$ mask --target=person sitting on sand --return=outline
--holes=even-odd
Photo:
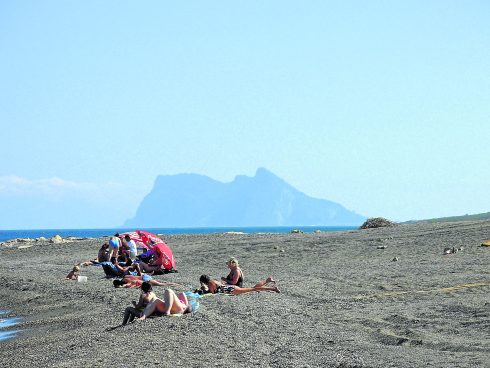
[[[67,280],[77,280],[80,273],[80,267],[77,265],[76,264],[66,277]]]
[[[125,311],[123,320],[122,325],[126,325],[128,322],[132,322],[136,317],[141,317],[145,309],[152,301],[156,299],[156,296],[152,290],[151,284],[147,282],[143,282],[141,286],[141,292],[138,303],[132,302],[135,307],[127,307]]]
[[[126,275],[120,280],[117,279],[113,281],[114,287],[119,288],[130,288],[141,287],[144,282],[146,282],[153,286],[181,286],[180,284],[169,282],[161,282],[154,279],[151,276],[147,275],[136,276],[130,275]]]
[[[185,292],[177,294],[171,289],[165,289],[163,299],[155,298],[151,303],[146,306],[142,315],[137,320],[143,320],[154,314],[159,314],[167,316],[172,315],[176,315],[195,312],[198,308],[199,304],[195,298],[188,298]]]
[[[227,265],[230,270],[229,274],[225,277],[223,277],[220,279],[226,283],[226,284],[231,285],[235,285],[239,287],[243,287],[243,273],[239,265],[238,261],[234,258],[232,256],[227,263]]]
[[[80,263],[80,266],[98,265],[102,262],[106,262],[110,261],[110,252],[109,245],[108,243],[104,243],[101,247],[98,252],[98,256],[96,259],[87,261]]]
[[[137,246],[134,240],[133,241],[129,235],[125,235],[125,239],[124,237],[125,243],[125,250],[124,250],[127,256],[127,258],[131,259],[133,262],[136,258],[137,254]]]
[[[249,288],[245,288],[232,285],[224,284],[217,280],[210,279],[209,275],[203,275],[200,277],[200,281],[202,289],[210,293],[215,294],[221,293],[224,294],[238,295],[251,292],[258,292],[267,291],[279,293],[280,291],[276,286],[270,287],[264,286],[270,283],[275,283],[271,276],[265,280],[258,283],[253,287]]]
[[[143,272],[152,274],[154,273],[162,270],[162,265],[159,263],[157,263],[157,259],[153,256],[151,260],[148,262],[144,262],[142,261],[141,260],[139,264],[142,271]]]

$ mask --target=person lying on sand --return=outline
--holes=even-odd
[[[141,270],[138,264],[133,264],[129,259],[125,266],[119,264],[116,259],[112,258],[110,262],[106,262],[102,263],[106,277],[123,277],[127,275],[141,276]]]
[[[122,325],[126,325],[128,322],[132,322],[136,317],[141,317],[145,309],[152,301],[156,299],[156,295],[152,290],[151,284],[147,282],[143,282],[141,286],[141,292],[138,303],[132,302],[134,307],[127,307],[125,311],[123,320]]]
[[[66,277],[67,280],[77,280],[78,277],[80,273],[80,267],[77,265],[76,264]]]
[[[244,278],[243,277],[243,273],[239,265],[238,261],[234,258],[232,256],[227,263],[227,265],[230,270],[229,274],[225,277],[223,277],[220,279],[226,283],[226,284],[231,285],[235,285],[239,287],[242,287]]]
[[[176,315],[195,312],[199,306],[198,302],[194,298],[188,299],[185,293],[176,294],[172,289],[165,289],[163,299],[155,298],[151,303],[146,306],[142,315],[137,320],[143,320],[154,314],[167,316],[172,315]]]
[[[142,272],[148,273],[152,274],[152,273],[160,271],[162,269],[162,265],[159,263],[157,263],[157,259],[155,257],[148,262],[144,262],[142,261],[141,260],[139,264]]]
[[[144,282],[146,282],[153,286],[181,286],[180,284],[169,282],[161,282],[154,279],[151,276],[147,275],[136,276],[130,275],[126,275],[123,279],[119,280],[117,279],[113,281],[114,287],[119,288],[130,288],[141,287]]]
[[[110,254],[109,245],[108,243],[104,243],[101,247],[98,252],[98,255],[96,259],[83,262],[78,265],[83,266],[96,265],[102,262],[106,262],[110,260]]]
[[[253,287],[249,288],[245,288],[232,285],[224,284],[217,280],[210,279],[209,275],[203,275],[200,277],[200,281],[202,289],[214,294],[220,293],[225,294],[238,295],[251,292],[258,292],[267,291],[279,293],[280,291],[276,286],[272,287],[266,287],[265,285],[276,282],[270,276],[265,280],[258,283]]]

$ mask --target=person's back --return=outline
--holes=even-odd
[[[100,249],[99,249],[97,261],[100,262],[108,262],[110,259],[110,252],[108,243],[104,243]]]
[[[119,250],[121,247],[122,246],[121,239],[117,236],[118,234],[114,235],[116,236],[111,237],[111,238],[109,241],[110,249],[109,247],[110,251],[109,257],[112,258],[117,258]]]

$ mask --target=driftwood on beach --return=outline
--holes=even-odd
[[[0,366],[11,367],[125,366],[228,367],[421,367],[484,367],[490,355],[488,343],[490,274],[490,247],[481,246],[490,236],[490,221],[457,223],[400,225],[360,231],[282,234],[231,234],[179,235],[164,237],[176,256],[178,273],[156,276],[159,280],[175,282],[185,286],[176,291],[191,290],[197,287],[199,276],[204,273],[217,277],[227,275],[226,262],[231,255],[239,260],[245,275],[245,285],[251,285],[271,274],[277,281],[282,293],[255,293],[234,297],[218,295],[203,298],[198,313],[177,318],[159,317],[121,327],[122,313],[140,293],[137,289],[114,289],[100,268],[91,266],[81,270],[87,282],[65,281],[64,277],[75,263],[94,258],[103,239],[90,239],[59,243],[39,242],[17,242],[15,246],[1,246],[0,291],[1,309],[11,310],[8,316],[21,316],[21,323],[14,327],[21,330],[17,337],[0,342]],[[456,253],[444,254],[444,248],[457,249]],[[163,289],[155,287],[156,295],[162,295]]]

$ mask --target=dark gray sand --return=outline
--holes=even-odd
[[[156,277],[186,285],[175,290],[196,289],[200,274],[207,273],[217,278],[226,275],[226,261],[231,256],[238,257],[245,275],[245,285],[251,285],[271,274],[277,281],[282,293],[256,293],[239,296],[208,296],[202,299],[200,310],[196,314],[179,317],[160,317],[114,329],[121,321],[124,308],[139,297],[139,289],[114,289],[99,267],[84,267],[81,273],[89,278],[86,283],[63,280],[74,263],[94,258],[103,239],[80,241],[70,243],[37,245],[24,249],[0,247],[0,309],[9,309],[25,319],[18,327],[24,330],[18,338],[0,342],[0,367],[75,367],[88,366],[121,367],[141,366],[180,367],[254,367],[490,367],[490,247],[480,247],[481,242],[490,238],[490,221],[463,223],[403,225],[391,228],[332,233],[242,235],[234,234],[171,236],[164,238],[174,251],[179,273]],[[465,248],[455,254],[443,255],[445,247]],[[163,288],[155,287],[157,295],[162,295]]]

